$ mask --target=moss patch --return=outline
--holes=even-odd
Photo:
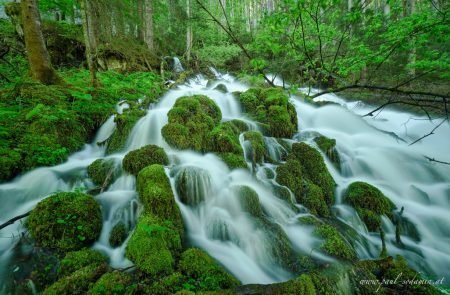
[[[344,240],[344,239],[334,227],[329,225],[323,224],[316,228],[314,232],[317,235],[324,238],[324,242],[321,244],[320,248],[330,255],[343,259],[347,260],[351,260],[351,261],[356,259],[356,253],[350,244]]]
[[[287,97],[280,88],[252,88],[243,93],[240,94],[239,99],[244,110],[244,112],[248,113],[252,118],[266,126],[267,126],[266,130],[269,135],[276,137],[280,137],[291,138],[296,133],[298,128],[297,119],[297,115],[294,107],[289,102]]]
[[[230,170],[239,169],[248,169],[247,163],[242,155],[239,155],[231,153],[219,153],[218,155],[222,160],[227,165]]]
[[[239,130],[232,123],[226,122],[221,124],[220,124],[211,131],[208,135],[208,141],[207,150],[220,153],[227,153],[242,154],[243,152],[239,140]]]
[[[251,157],[253,164],[253,165],[260,164],[263,162],[265,153],[265,146],[264,139],[261,133],[257,131],[249,131],[244,133],[244,140],[249,141],[251,146],[251,153],[250,157]]]
[[[395,208],[395,205],[379,190],[375,187],[367,183],[361,182],[353,182],[347,189],[344,195],[344,201],[353,206],[362,220],[366,225],[369,231],[377,231],[381,224],[381,215],[385,215],[392,219],[392,212]]]
[[[132,289],[131,282],[132,284],[132,280],[131,276],[123,272],[116,271],[107,273],[100,277],[100,278],[92,287],[89,291],[87,295],[118,295],[125,294]]]
[[[228,273],[212,258],[205,252],[196,248],[191,248],[182,253],[179,265],[180,272],[192,280],[188,282],[193,286],[195,291],[216,291],[222,289],[226,289],[235,287],[239,285],[239,281]]]
[[[320,149],[337,168],[340,169],[340,158],[339,154],[336,149],[336,141],[335,139],[331,139],[324,136],[320,136],[315,138],[314,139],[314,140]]]
[[[316,289],[310,276],[306,274],[303,274],[298,277],[282,283],[276,283],[268,285],[247,285],[241,286],[237,288],[238,294],[252,294],[275,295],[293,294],[306,295],[310,295],[323,294],[321,293],[316,293]]]
[[[168,124],[163,127],[161,132],[164,138],[170,145],[179,149],[191,149],[197,151],[205,151],[208,144],[208,135],[220,121],[222,117],[220,110],[212,100],[205,96],[199,95],[188,97],[182,97],[177,100],[174,106],[168,113]]]
[[[114,173],[115,165],[113,160],[111,160],[97,159],[87,167],[88,176],[92,179],[93,183],[99,186],[103,186],[105,183],[107,187],[114,179]]]
[[[116,114],[114,121],[116,124],[116,129],[108,140],[107,145],[106,153],[110,154],[121,151],[125,146],[128,137],[132,129],[139,119],[144,116],[146,112],[137,108],[132,108],[130,109],[125,109],[122,114]]]
[[[107,262],[107,258],[102,254],[94,250],[88,249],[81,250],[72,252],[68,252],[62,260],[61,260],[58,272],[59,276],[63,277],[68,275],[82,268],[92,264],[99,265]]]
[[[242,208],[244,212],[248,213],[254,217],[257,218],[262,218],[263,216],[263,211],[260,203],[258,194],[251,188],[247,186],[239,186],[234,188],[237,194]]]
[[[79,193],[58,193],[38,203],[35,209],[33,209],[27,221],[27,226],[32,236],[40,246],[64,251],[77,250],[89,245],[98,239],[102,226],[102,218],[100,208],[98,204],[91,196]]]
[[[155,145],[148,145],[138,149],[130,152],[124,157],[123,162],[123,166],[124,170],[136,176],[139,172],[141,170],[147,166],[155,164],[168,165],[169,163],[168,157],[163,148]]]
[[[115,225],[111,231],[109,239],[109,242],[112,247],[117,247],[123,244],[127,237],[128,232],[126,227],[124,223],[123,222],[119,222],[119,223]]]

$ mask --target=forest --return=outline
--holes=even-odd
[[[431,294],[450,294],[450,152],[450,2],[443,0],[0,0],[0,294]]]

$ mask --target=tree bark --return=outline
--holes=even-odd
[[[154,51],[154,40],[153,19],[153,5],[152,0],[145,0],[144,3],[144,41],[146,44],[149,50]]]
[[[57,84],[61,83],[62,81],[52,66],[49,54],[46,47],[41,28],[41,22],[36,0],[21,0],[21,6],[22,20],[24,33],[25,43],[29,63],[32,77],[36,80],[46,85]]]
[[[86,57],[90,73],[91,83],[94,87],[98,86],[98,82],[96,74],[97,72],[96,54],[97,50],[97,42],[93,25],[93,17],[92,13],[93,13],[91,5],[90,0],[81,0],[80,5],[82,18],[83,30],[86,47]]]
[[[191,54],[193,39],[193,34],[191,20],[191,0],[187,0],[186,3],[187,22],[186,39],[186,61],[188,61],[189,62],[191,58]]]

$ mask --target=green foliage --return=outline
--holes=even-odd
[[[179,98],[168,114],[168,124],[163,127],[162,134],[165,140],[171,145],[180,149],[191,149],[197,151],[206,151],[208,144],[208,135],[220,121],[222,117],[220,110],[214,102],[205,96],[199,95]]]
[[[99,204],[91,196],[78,193],[58,193],[41,201],[32,211],[28,219],[26,224],[37,244],[43,247],[60,250],[62,252],[80,249],[93,243],[99,236],[102,226],[102,218]]]
[[[102,254],[94,250],[90,249],[83,249],[81,250],[72,252],[68,252],[65,256],[60,262],[58,273],[60,277],[64,277],[69,275],[78,270],[89,265],[100,265],[107,262],[107,258]]]
[[[290,138],[296,133],[298,128],[297,115],[294,107],[289,103],[288,98],[283,92],[283,90],[278,88],[269,88],[265,89],[261,88],[252,88],[243,93],[240,94],[239,99],[243,108],[244,112],[248,113],[255,120],[267,126],[266,131],[270,136]]]
[[[99,186],[103,186],[104,184],[109,185],[114,179],[114,175],[115,164],[113,160],[97,159],[88,166],[87,170],[88,176],[92,179],[93,183]]]
[[[117,271],[109,272],[101,276],[99,280],[97,280],[87,294],[90,295],[118,295],[127,294],[131,293],[132,285],[131,287],[132,279],[127,273]]]
[[[117,247],[123,244],[127,237],[128,233],[127,229],[124,223],[120,222],[115,225],[111,231],[109,238],[109,242],[112,247]]]
[[[155,164],[168,165],[169,163],[168,157],[163,148],[155,145],[148,145],[138,149],[130,152],[124,157],[123,162],[123,166],[124,170],[136,176],[139,172],[141,170],[147,166]]]
[[[183,235],[183,224],[180,212],[175,200],[170,183],[163,166],[155,164],[156,165],[149,166],[141,170],[137,177],[137,189],[141,201],[144,206],[145,213],[151,214],[160,220],[165,221],[165,220],[170,221],[181,236]]]
[[[226,122],[222,123],[213,129],[208,135],[208,141],[207,146],[209,151],[212,151],[220,153],[229,153],[238,154],[238,155],[243,153],[239,140],[239,132],[237,128],[232,123]]]
[[[379,190],[375,187],[367,183],[361,182],[353,182],[347,189],[344,196],[344,200],[356,209],[358,214],[367,227],[369,231],[377,231],[381,225],[381,215],[385,215],[392,218],[392,212],[395,208],[395,205]]]
[[[351,260],[351,261],[356,259],[356,252],[349,243],[344,240],[344,239],[339,233],[333,226],[323,224],[316,228],[314,232],[317,235],[324,238],[324,242],[320,246],[320,248],[330,255],[343,259],[347,260]]]
[[[239,281],[229,274],[219,265],[205,252],[196,248],[191,248],[182,253],[179,264],[179,268],[182,274],[191,279],[185,286],[187,290],[196,291],[216,291],[235,287],[239,285]]]
[[[238,59],[241,54],[241,49],[237,45],[229,44],[224,45],[208,45],[198,49],[195,52],[199,60],[206,65],[211,65],[218,68],[223,68],[232,65]]]
[[[242,155],[235,154],[231,153],[219,153],[218,155],[222,160],[228,167],[228,168],[232,170],[237,169],[248,169],[247,163]]]

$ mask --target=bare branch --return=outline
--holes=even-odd
[[[29,211],[25,213],[17,216],[0,225],[0,230],[8,226],[13,224],[16,221],[26,217],[30,215],[31,211]]]
[[[425,158],[431,162],[434,162],[447,165],[450,165],[450,162],[446,162],[438,160],[437,160],[434,158],[429,157],[424,155]]]
[[[438,129],[446,120],[447,122],[447,118],[445,118],[436,126],[428,133],[419,138],[413,142],[409,144],[409,146],[413,145],[418,142],[427,137],[434,134],[434,131]]]

